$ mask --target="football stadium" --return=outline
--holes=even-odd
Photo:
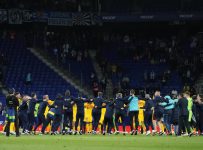
[[[128,150],[135,149],[185,149],[203,149],[203,0],[197,0],[0,0],[0,150],[17,150],[68,149],[75,150],[110,149],[114,150],[124,149]]]

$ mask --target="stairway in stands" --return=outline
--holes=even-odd
[[[54,71],[37,57],[30,52],[30,50],[25,47],[25,44],[24,39],[19,37],[20,38],[13,39],[13,40],[8,38],[6,39],[0,39],[0,49],[7,57],[8,65],[5,80],[5,85],[8,87],[14,87],[16,90],[25,94],[29,94],[33,91],[38,92],[36,93],[40,96],[38,97],[41,98],[43,94],[49,94],[50,98],[54,99],[57,93],[64,93],[66,89],[70,89],[73,95],[77,97],[78,91],[78,89],[77,89],[63,78],[56,72]],[[32,79],[32,85],[28,86],[24,85],[26,76],[29,73],[31,73]]]
[[[96,59],[96,51],[94,50],[89,50],[89,55],[92,60],[93,66],[96,73],[96,77],[97,76],[100,81],[103,77],[104,76],[101,70],[101,68]],[[105,95],[109,98],[113,97],[113,89],[112,80],[108,78],[107,79],[107,83],[106,88]]]
[[[79,92],[84,94],[85,95],[91,95],[91,91],[85,86],[81,85],[80,81],[79,81],[75,78],[63,68],[57,65],[58,64],[54,61],[51,61],[50,57],[47,57],[46,53],[43,52],[39,49],[32,48],[28,48],[33,55],[34,55],[50,68],[55,72],[62,78],[67,82],[69,83],[79,91]],[[80,70],[80,68],[76,68],[79,70]]]

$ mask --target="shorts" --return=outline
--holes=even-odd
[[[16,121],[15,120],[15,111],[12,107],[11,109],[8,109],[6,115],[6,120],[12,122]]]
[[[155,119],[154,117],[154,120],[161,121],[163,117],[163,113],[159,112],[155,112],[154,115]]]

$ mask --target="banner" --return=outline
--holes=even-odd
[[[22,11],[18,9],[10,9],[9,12],[9,24],[22,24]]]
[[[96,14],[92,14],[92,25],[102,25],[102,20],[100,16]]]
[[[73,13],[72,17],[72,21],[73,25],[82,26],[87,26],[92,25],[92,21],[90,13]]]
[[[9,9],[0,9],[0,23],[19,24],[36,22],[43,23],[47,23],[48,25],[69,26],[84,26],[97,25],[101,25],[106,22],[139,22],[170,21],[172,22],[177,21],[192,21],[194,20],[199,21],[203,20],[203,11],[201,12],[192,12],[188,13],[174,12],[168,12],[136,13],[118,13],[120,14],[114,13],[100,13],[102,14],[94,13],[79,13],[63,12],[35,11],[31,10]]]
[[[72,13],[66,12],[49,12],[49,18],[72,18]]]
[[[48,18],[48,25],[62,26],[72,26],[72,19],[57,18]]]
[[[7,10],[1,9],[0,10],[0,23],[6,23],[7,21]]]
[[[33,20],[33,11],[29,10],[24,10],[23,13],[23,22],[32,22]]]
[[[49,17],[48,13],[47,12],[39,11],[33,11],[33,20],[31,21],[36,22],[47,22]]]

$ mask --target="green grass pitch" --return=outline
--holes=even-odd
[[[141,150],[145,149],[156,150],[161,149],[161,150],[165,149],[170,150],[198,150],[203,149],[203,137],[171,137],[163,136],[161,137],[157,136],[151,137],[153,136],[144,136],[140,135],[136,136],[126,135],[128,136],[118,135],[112,135],[108,136],[98,135],[75,135],[77,136],[72,135],[62,136],[63,135],[51,136],[50,135],[42,136],[24,135],[18,138],[14,136],[6,137],[4,135],[0,135],[0,150],[109,150]]]

